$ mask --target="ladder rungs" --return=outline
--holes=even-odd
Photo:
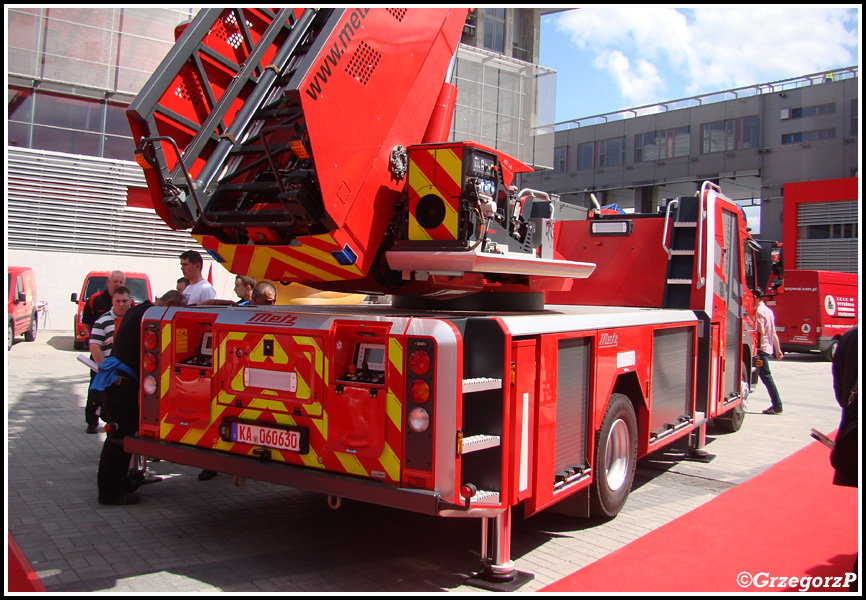
[[[690,279],[669,279],[668,278],[667,283],[673,285],[688,285],[692,284],[692,280]]]
[[[478,490],[475,495],[470,498],[471,504],[481,503],[482,504],[499,504],[499,492],[491,491],[486,491]]]
[[[468,393],[475,392],[498,389],[502,388],[502,379],[486,378],[463,379],[462,389],[463,393]]]
[[[462,454],[465,454],[490,448],[498,447],[500,444],[500,437],[491,435],[480,434],[463,438],[462,443]]]

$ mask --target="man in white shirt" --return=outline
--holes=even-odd
[[[763,411],[764,414],[779,415],[783,413],[782,402],[777,388],[774,382],[769,365],[769,357],[774,356],[781,361],[783,355],[776,331],[774,313],[764,302],[762,294],[760,295],[757,313],[757,327],[759,335],[759,346],[757,352],[759,363],[759,377],[766,387],[772,403],[771,407]]]
[[[188,279],[190,283],[182,292],[187,301],[187,305],[192,305],[216,298],[216,289],[202,276],[203,264],[203,260],[200,254],[194,250],[188,250],[180,255],[180,265],[184,277]]]

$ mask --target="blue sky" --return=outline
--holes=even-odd
[[[556,122],[738,87],[775,81],[860,64],[860,7],[833,7],[808,5],[746,6],[706,6],[685,9],[664,7],[619,6],[591,6],[541,17],[540,65],[557,70]]]

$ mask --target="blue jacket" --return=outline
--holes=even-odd
[[[98,370],[94,377],[90,387],[91,390],[102,391],[115,383],[119,380],[120,374],[129,377],[138,382],[139,378],[137,373],[115,357],[109,356],[102,361],[98,366]]]

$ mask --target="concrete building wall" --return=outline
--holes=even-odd
[[[559,165],[554,158],[554,169],[523,176],[522,185],[543,190],[585,207],[590,206],[589,194],[594,192],[602,203],[615,203],[644,212],[656,208],[663,199],[695,192],[704,180],[714,180],[733,199],[760,206],[761,236],[782,240],[782,198],[784,183],[857,176],[859,160],[858,135],[858,69],[854,68],[724,92],[709,96],[683,100],[556,124],[553,143],[555,156],[568,155]],[[674,130],[687,127],[689,141],[687,154],[648,160],[637,160],[636,153],[637,135]],[[704,145],[703,128],[712,123],[736,124],[754,117],[758,119],[757,138],[749,137],[749,143],[738,147],[708,150]],[[581,150],[588,144],[601,144],[617,139],[623,140],[625,150],[621,164],[581,168]]]

